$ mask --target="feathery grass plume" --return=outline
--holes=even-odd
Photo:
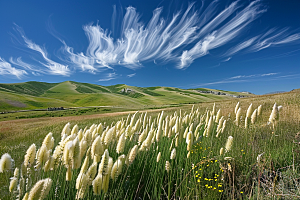
[[[106,134],[104,140],[104,144],[108,146],[111,142],[112,140],[115,136],[116,130],[115,131],[115,126],[111,128],[110,128]]]
[[[150,130],[147,137],[143,142],[141,146],[140,150],[144,150],[149,149],[150,146],[152,142],[152,139],[154,135],[154,130]]]
[[[246,115],[245,122],[245,128],[246,130],[249,126],[249,120],[247,116]]]
[[[75,125],[74,125],[71,131],[71,135],[76,134],[77,136],[79,129],[79,128],[77,124]]]
[[[233,137],[231,136],[229,136],[226,143],[225,148],[226,152],[230,151],[232,147],[233,143]]]
[[[148,132],[148,124],[146,127],[140,135],[138,139],[138,144],[141,145],[143,141],[147,138]]]
[[[269,118],[269,122],[271,122],[272,124],[276,124],[275,123],[279,118],[279,113],[278,108],[276,103],[275,103],[272,110],[271,114]]]
[[[217,124],[221,116],[220,108],[217,112],[215,120],[215,121]]]
[[[216,111],[215,107],[215,103],[214,103],[212,111],[212,115],[213,115],[217,114],[215,113]]]
[[[63,155],[63,159],[64,165],[68,168],[70,168],[72,165],[72,157],[74,148],[73,141],[68,141],[65,146],[64,149]]]
[[[210,118],[208,124],[206,133],[206,137],[209,137],[211,135],[213,128],[213,122],[214,124],[213,116],[210,116]]]
[[[47,194],[48,195],[52,185],[52,179],[48,178],[47,178],[43,180],[44,182],[42,191],[41,196],[39,199],[41,199],[41,200],[46,198]]]
[[[185,132],[184,130],[183,138],[186,138],[189,131],[189,127],[186,127]]]
[[[93,179],[93,183],[92,181],[94,195],[100,195],[102,188],[103,182],[104,182],[102,174],[98,174],[94,180]]]
[[[187,158],[191,157],[190,156],[190,150],[187,154]]]
[[[194,134],[194,135],[196,138],[199,134],[199,130],[201,126],[201,124],[198,124],[195,129]],[[180,136],[180,138],[181,138],[181,137]]]
[[[20,171],[18,167],[16,167],[14,171],[14,177],[17,178],[19,177],[19,173]]]
[[[88,178],[88,183],[86,184],[91,185],[92,183],[92,182],[94,179],[97,173],[97,163],[94,162],[89,168],[86,173],[86,174]]]
[[[39,150],[38,149],[37,156],[37,163],[41,164],[42,166],[48,161],[50,154],[49,156],[49,152],[46,146],[44,145],[43,144]]]
[[[100,164],[99,165],[98,174],[106,175],[108,174],[108,170],[109,154],[108,149],[106,149],[103,154],[101,160]]]
[[[64,127],[61,133],[61,137],[65,136],[64,135],[64,134],[68,136],[69,134],[70,136],[71,131],[70,127],[70,123],[68,122]]]
[[[30,191],[28,196],[28,200],[39,200],[41,198],[44,185],[44,180],[39,180],[33,187]]]
[[[187,135],[186,139],[187,147],[187,151],[190,151],[192,149],[193,141],[193,133],[191,132],[190,131]]]
[[[161,152],[159,152],[157,156],[157,160],[155,161],[159,162],[161,158]]]
[[[223,123],[224,119],[223,115],[219,120],[218,122],[217,131],[216,129],[217,133],[219,133],[219,132],[222,128]]]
[[[27,193],[26,192],[22,200],[28,200],[29,194]]]
[[[92,141],[94,141],[94,140],[98,135],[99,137],[99,135],[96,128],[95,128],[92,133]]]
[[[87,169],[88,171],[89,163],[89,158],[88,154],[85,158],[83,163],[81,167],[80,173],[86,173]]]
[[[253,114],[253,108],[252,103],[251,103],[248,108],[247,111],[246,116],[249,120],[251,117],[252,112]]]
[[[262,112],[262,105],[259,105],[257,109],[257,115],[260,116]]]
[[[122,170],[123,163],[122,160],[118,159],[114,164],[111,171],[111,176],[112,180],[114,180],[121,174]]]
[[[224,155],[224,149],[223,146],[220,150],[220,156]]]
[[[166,171],[169,173],[171,165],[170,167],[170,165],[169,161],[166,161],[165,166]]]
[[[86,152],[87,148],[87,143],[85,139],[82,139],[79,144],[80,150],[80,152],[81,160]],[[79,140],[79,137],[78,138]]]
[[[162,135],[163,129],[162,131],[162,126],[159,124],[156,134],[156,141],[159,142]]]
[[[82,140],[84,136],[83,130],[81,128],[78,132],[77,136],[78,136],[79,141],[83,141]]]
[[[96,130],[97,127],[96,124],[92,124],[90,128],[89,129],[91,133],[95,132],[93,131]]]
[[[253,125],[256,121],[257,117],[257,109],[255,109],[251,116],[251,122]]]
[[[132,127],[133,127],[133,126],[136,122],[136,116],[139,111],[136,111],[131,118],[131,120],[129,126]]]
[[[36,146],[37,145],[33,144],[27,149],[25,156],[24,157],[24,166],[26,167],[30,167],[34,162],[36,154]]]
[[[54,147],[54,140],[52,132],[51,132],[47,134],[44,139],[42,143],[42,145],[45,145],[49,151],[50,150]]]
[[[135,145],[131,150],[129,154],[129,158],[128,156],[129,165],[130,163],[131,165],[134,160],[137,154],[138,150],[138,145]]]
[[[73,141],[73,143],[74,149],[72,153],[73,153],[72,158],[72,169],[78,169],[80,167],[81,163],[81,157],[80,146],[78,137],[76,137]]]
[[[84,137],[86,141],[88,146],[90,146],[92,142],[92,132],[91,134],[90,130],[87,130],[84,135]]]
[[[78,190],[86,185],[88,181],[88,178],[86,174],[85,173],[81,173],[81,171],[78,176],[77,176],[75,188]]]
[[[6,153],[2,155],[0,161],[0,173],[2,173],[6,171],[11,170],[12,166],[13,168],[13,163],[14,161],[8,153]]]
[[[97,127],[97,131],[100,136],[103,132],[104,127],[102,123],[100,123]]]
[[[109,186],[109,184],[110,176],[113,164],[113,160],[110,156],[109,158],[108,165],[107,169],[108,167],[108,174],[104,176],[103,175],[104,182],[103,180],[102,188],[105,194],[106,193],[107,193]]]
[[[116,151],[118,154],[123,153],[125,146],[126,140],[124,132],[119,138],[116,149]]]
[[[98,137],[93,141],[91,149],[91,156],[95,163],[96,161],[97,163],[100,162],[101,156],[102,155],[104,151],[103,146],[101,141],[101,137],[100,136],[96,136]]]
[[[12,193],[16,188],[18,181],[19,180],[15,177],[12,177],[10,183],[9,188],[9,192]]]
[[[176,155],[176,149],[174,147],[173,150],[171,152],[170,158],[171,160],[175,159]]]
[[[142,123],[141,124],[141,119],[138,119],[135,124],[132,128],[132,133],[138,132],[141,127]]]
[[[240,107],[240,102],[238,102],[235,107],[235,112],[234,110],[235,113],[235,115]]]
[[[54,160],[53,156],[49,156],[49,158],[46,162],[43,169],[44,169],[45,172],[49,171],[49,170],[54,168]]]
[[[236,120],[235,121],[237,126],[239,126],[240,122],[241,112],[241,108],[239,108],[236,113]]]
[[[222,128],[221,133],[224,133],[226,126],[226,119],[225,121],[224,119]]]

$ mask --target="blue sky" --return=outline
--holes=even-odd
[[[184,88],[193,88],[202,87],[235,91],[248,91],[258,94],[262,94],[275,91],[288,91],[300,87],[300,0],[263,0],[259,1],[247,0],[240,1],[226,0],[212,1],[208,0],[191,2],[181,0],[148,0],[144,1],[136,0],[121,1],[111,0],[92,1],[46,0],[39,1],[29,0],[2,0],[0,6],[0,83],[12,83],[30,81],[59,82],[70,80],[105,85],[110,85],[122,83],[134,86],[168,86]]]

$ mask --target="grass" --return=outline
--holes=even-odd
[[[147,151],[140,151],[132,164],[124,164],[122,172],[116,181],[110,180],[109,187],[107,192],[102,191],[99,198],[112,199],[173,199],[177,198],[196,199],[296,199],[300,198],[300,188],[299,183],[300,171],[300,91],[296,90],[288,93],[255,97],[246,99],[238,99],[216,102],[216,112],[219,108],[222,115],[227,121],[224,131],[219,137],[215,136],[218,123],[213,122],[211,132],[207,137],[203,137],[206,125],[206,111],[212,112],[213,103],[205,103],[197,104],[192,111],[190,105],[179,108],[166,109],[163,120],[166,125],[166,116],[168,116],[169,130],[175,131],[174,122],[170,122],[171,117],[176,120],[176,116],[181,117],[182,121],[179,131],[178,139],[176,139],[176,133],[171,131],[171,137],[162,137],[160,141],[152,143]],[[56,146],[61,138],[61,131],[67,122],[71,122],[71,128],[76,124],[83,129],[92,125],[102,123],[106,127],[113,127],[122,122],[125,128],[131,121],[127,122],[127,115],[118,115],[84,119],[87,115],[80,119],[76,118],[39,118],[29,123],[19,121],[2,123],[0,131],[3,136],[0,140],[0,155],[8,152],[15,160],[16,166],[20,166],[27,148],[34,142],[39,148],[45,136],[52,131]],[[33,184],[40,179],[49,177],[54,181],[47,199],[55,198],[55,187],[56,195],[69,197],[74,199],[76,195],[75,184],[79,170],[73,169],[73,179],[69,182],[65,181],[66,168],[61,164],[56,170],[46,172],[42,170],[32,171],[32,180]],[[262,113],[254,124],[250,124],[248,128],[244,127],[245,113],[251,102],[255,108],[262,104]],[[0,198],[5,199],[14,198],[8,192],[7,178],[12,176],[13,172],[11,171],[0,175]],[[280,117],[275,127],[267,124],[274,102],[284,107],[280,112]],[[128,136],[123,154],[128,155],[130,149],[135,145],[143,129],[142,127],[138,133]],[[148,112],[147,125],[153,123],[154,128],[158,128],[159,120],[159,111]],[[191,151],[187,151],[187,144],[184,135],[186,128],[190,129],[195,137]],[[239,100],[242,112],[241,126],[236,126],[235,121],[234,107]],[[106,146],[111,156],[115,162],[119,156],[115,151],[117,139]],[[224,154],[220,155],[220,149],[225,147],[228,136],[233,136],[233,144],[230,150]],[[87,199],[95,198],[91,185],[85,193]],[[170,156],[172,148],[176,148],[176,158],[171,161]],[[166,161],[170,162],[170,172],[165,171]],[[158,152],[162,153],[161,159],[157,164],[156,159]],[[137,119],[144,119],[141,114],[137,114]],[[258,163],[257,156],[263,154]],[[161,88],[154,92],[163,92]],[[123,129],[119,127],[119,132]],[[186,154],[190,154],[189,159]]]
[[[124,84],[120,84],[109,86],[103,86],[94,84],[74,82],[75,81],[64,81],[66,82],[56,83],[30,82],[11,84],[0,84],[0,112],[6,111],[38,109],[52,107],[70,107],[93,106],[118,106],[133,107],[137,109],[144,106],[148,107],[149,105],[153,106],[157,105],[159,106],[177,104],[187,104],[232,99],[232,97],[224,96],[220,96],[212,94],[201,94],[192,90],[188,90],[176,88],[162,87],[150,87],[144,88],[140,87],[128,86]],[[133,90],[135,92],[125,93],[120,91],[125,88]]]

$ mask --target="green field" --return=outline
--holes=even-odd
[[[300,199],[300,90],[285,93],[272,95],[255,96],[241,99],[235,98],[223,101],[210,102],[184,106],[164,109],[164,113],[161,118],[162,110],[148,110],[145,118],[145,111],[141,111],[133,117],[135,111],[115,113],[106,113],[100,109],[87,111],[87,115],[64,117],[45,117],[22,120],[4,121],[0,123],[0,154],[9,153],[15,161],[15,167],[20,167],[29,146],[34,143],[39,150],[46,135],[51,132],[54,139],[54,147],[50,146],[47,152],[53,157],[56,145],[65,148],[62,137],[62,131],[67,122],[71,122],[68,131],[63,133],[69,134],[77,123],[78,127],[69,141],[75,144],[76,136],[88,141],[91,147],[99,134],[101,148],[97,150],[83,151],[78,169],[67,163],[62,153],[59,162],[49,170],[45,168],[47,160],[43,161],[38,157],[23,175],[18,175],[18,181],[25,177],[32,182],[28,187],[13,188],[13,192],[9,192],[9,178],[14,176],[13,169],[0,174],[0,199],[14,199],[21,191],[21,197],[28,193],[37,181],[46,178],[51,178],[52,184],[46,199],[52,199],[58,196],[67,196],[72,200],[81,192],[85,199],[99,198],[104,199],[235,199]],[[114,164],[119,159],[122,164],[122,171],[117,178],[111,174],[112,169],[107,172],[100,167],[105,149],[107,149]],[[172,88],[156,87],[147,90],[177,99],[176,93],[189,93]],[[99,184],[99,177],[103,182],[103,186],[98,189],[89,180],[75,190],[77,179],[82,168],[84,174]],[[245,119],[247,111],[252,102],[252,108],[250,114],[254,116],[255,110],[261,105],[261,113],[253,123]],[[52,88],[52,92],[64,90],[76,95],[76,89],[69,83]],[[123,133],[125,137],[125,146],[123,152],[117,153],[115,148]],[[272,115],[272,122],[268,123],[274,103],[282,106],[278,114]],[[88,129],[92,130],[101,123],[104,128],[96,131],[90,142]],[[216,138],[221,116],[227,123]],[[235,105],[240,102],[241,115],[236,122]],[[83,162],[88,157],[90,161],[88,167],[84,171]],[[133,160],[131,150],[136,144],[138,149]],[[95,175],[91,176],[93,162],[97,162]],[[233,137],[232,145],[226,143],[230,135]],[[157,156],[161,151],[161,158],[157,163]],[[66,174],[71,167],[72,176]],[[79,129],[85,130],[82,138]],[[176,148],[176,155],[170,152]],[[120,85],[111,90],[125,86]],[[126,159],[119,158],[123,154]],[[221,155],[221,148],[225,149]],[[110,166],[110,164],[105,164],[101,166]],[[115,112],[124,110],[111,110]],[[249,124],[245,127],[246,120]],[[44,158],[50,159],[49,155]]]
[[[223,95],[207,94],[203,94],[191,89],[187,90],[183,89],[168,87],[150,87],[146,88],[130,86],[124,84],[120,84],[111,86],[102,86],[93,84],[70,81],[59,83],[27,82],[23,83],[9,84],[0,84],[0,112],[20,110],[43,109],[50,107],[67,107],[104,106],[120,106],[127,108],[142,109],[142,108],[156,105],[161,106],[178,104],[176,105],[187,104],[232,99],[233,97]],[[231,92],[227,94],[243,95],[243,93]],[[126,88],[130,90],[129,92],[125,92]]]

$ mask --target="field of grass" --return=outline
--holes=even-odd
[[[241,99],[234,99],[216,102],[214,107],[212,102],[192,105],[166,109],[162,114],[161,110],[133,113],[113,113],[95,116],[89,115],[75,117],[45,118],[0,122],[0,156],[7,152],[15,161],[15,167],[0,174],[0,199],[15,199],[19,193],[22,198],[27,193],[33,195],[30,191],[39,180],[49,178],[53,181],[50,188],[45,190],[48,194],[45,199],[52,199],[60,197],[93,199],[97,197],[104,199],[236,199],[300,199],[300,91],[296,90],[292,92]],[[21,187],[12,187],[9,193],[9,177],[14,177],[14,168],[20,169],[27,149],[33,142],[36,146],[36,157],[33,163],[27,165],[27,169],[16,174],[14,180]],[[162,87],[150,90],[160,94],[164,94],[175,91],[166,90]],[[270,118],[274,103],[283,107]],[[238,101],[241,113],[236,121],[235,107]],[[168,98],[176,100],[178,91],[171,96],[167,94]],[[256,115],[254,110],[261,106],[261,115]],[[247,111],[252,117],[245,119]],[[52,136],[55,144],[50,143]],[[86,143],[91,149],[84,148]],[[189,98],[196,98],[191,93]],[[48,134],[48,141],[44,138]],[[161,157],[157,162],[159,153]],[[275,107],[274,112],[279,110]],[[60,147],[62,152],[58,153]],[[141,97],[132,100],[145,98]]]
[[[146,88],[124,85],[126,84],[120,84],[109,86],[104,86],[86,83],[82,83],[71,81],[64,81],[66,82],[56,83],[30,82],[11,84],[0,84],[0,112],[4,112],[16,110],[25,110],[38,109],[52,107],[71,107],[94,106],[120,106],[138,109],[145,106],[180,104],[187,104],[231,99],[232,97],[222,95],[206,94],[202,94],[194,90],[190,90],[167,87],[150,87]],[[124,92],[124,89],[129,89],[133,92]],[[243,93],[231,92],[227,92],[233,94],[241,94]]]

